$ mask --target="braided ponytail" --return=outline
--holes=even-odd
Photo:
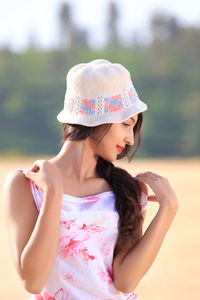
[[[115,207],[118,212],[119,216],[118,231],[118,236],[114,252],[114,257],[118,254],[125,244],[129,243],[130,248],[137,243],[138,239],[138,227],[142,219],[140,202],[139,200],[141,196],[141,189],[139,184],[137,180],[132,177],[127,171],[121,168],[115,166],[110,162],[103,159],[99,157],[96,168],[98,175],[106,180],[115,194]]]

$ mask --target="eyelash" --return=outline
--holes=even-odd
[[[131,126],[129,124],[123,123],[123,125],[125,125],[127,127]]]

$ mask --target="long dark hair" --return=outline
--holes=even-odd
[[[141,187],[137,180],[125,170],[114,165],[113,163],[106,160],[99,156],[97,161],[96,170],[99,176],[107,181],[109,185],[112,189],[115,195],[115,207],[119,214],[118,231],[118,236],[114,251],[114,257],[121,251],[124,245],[131,247],[137,243],[139,239],[139,226],[142,219],[140,200],[141,194]],[[103,133],[103,137],[113,124],[106,124],[90,127],[74,124],[63,123],[62,126],[63,136],[63,140],[85,140],[88,136],[92,137],[96,128],[103,126],[106,128]],[[117,156],[117,159],[121,159],[127,156],[129,161],[130,162],[139,148],[141,141],[141,130],[143,119],[143,113],[138,113],[138,119],[133,129],[135,140],[134,147],[126,145],[124,150]],[[133,154],[129,154],[133,151]],[[99,142],[103,139],[101,138]]]

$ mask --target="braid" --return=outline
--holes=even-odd
[[[141,189],[139,184],[137,180],[132,177],[126,170],[114,166],[111,162],[107,161],[100,157],[99,157],[96,168],[98,175],[106,180],[111,187],[115,195],[115,207],[119,214],[118,229],[119,233],[114,252],[114,256],[116,256],[127,242],[132,246],[136,244],[138,240],[138,227],[142,219],[141,210],[141,206],[139,200],[141,196]]]

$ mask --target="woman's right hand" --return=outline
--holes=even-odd
[[[53,164],[46,160],[38,160],[33,163],[32,168],[24,170],[23,173],[26,177],[34,181],[37,186],[41,188],[44,192],[51,191],[49,192],[63,193],[63,183],[61,171]]]

